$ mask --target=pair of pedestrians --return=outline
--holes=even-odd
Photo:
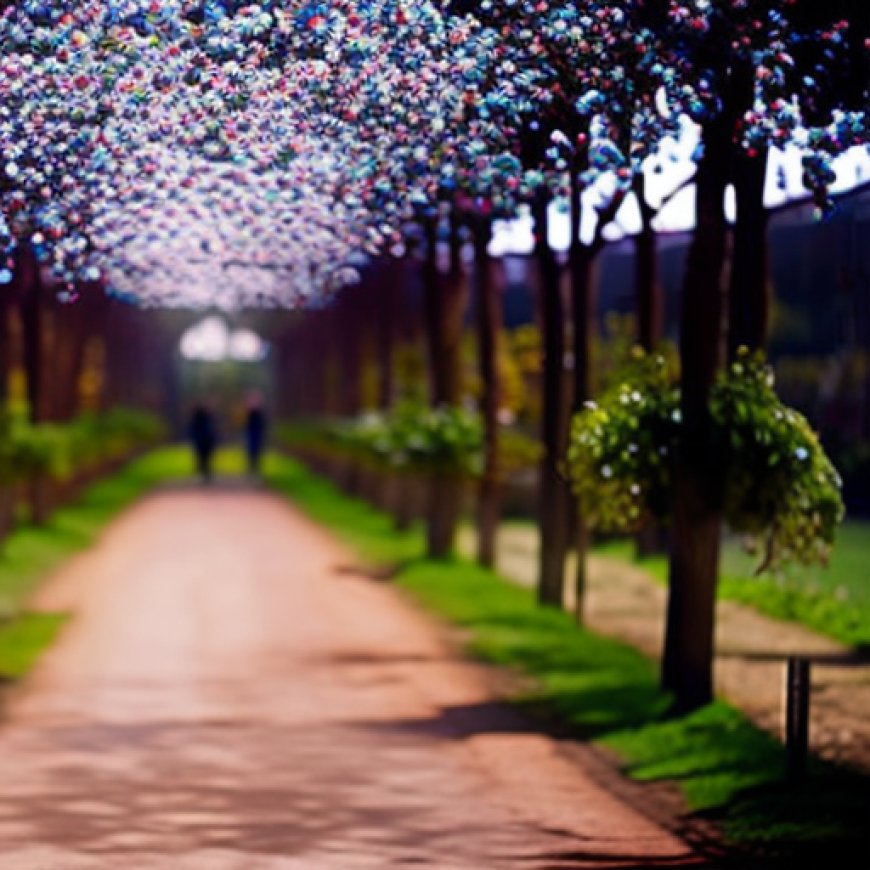
[[[190,420],[189,433],[196,461],[197,472],[206,483],[212,480],[212,461],[218,442],[218,438],[214,415],[207,405],[201,403],[195,406]],[[245,422],[244,433],[248,470],[251,475],[258,475],[266,437],[267,421],[264,409],[258,400],[252,400],[248,406]]]

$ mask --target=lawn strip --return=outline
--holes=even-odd
[[[798,623],[848,645],[870,647],[870,578],[867,566],[870,561],[870,522],[850,521],[841,529],[829,566],[788,568],[778,575],[765,574],[755,577],[754,570],[758,560],[745,553],[737,541],[730,539],[725,542],[718,593],[719,599],[745,604],[772,618]],[[666,583],[668,566],[666,556],[637,557],[633,542],[626,540],[613,540],[594,547],[596,553],[628,563],[645,571],[660,584]]]

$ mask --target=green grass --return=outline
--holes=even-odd
[[[870,522],[850,521],[841,528],[830,563],[827,567],[791,568],[781,575],[754,575],[757,560],[745,552],[737,540],[727,539],[723,548],[719,594],[720,599],[744,603],[773,618],[798,622],[849,645],[870,645]],[[637,560],[632,541],[614,539],[595,547],[596,552],[638,565],[663,584],[667,577],[667,559],[661,555]]]
[[[321,479],[304,471],[300,465],[278,454],[271,454],[266,457],[263,467],[264,477],[273,485],[291,496],[312,519],[331,528],[366,562],[373,566],[400,565],[419,556],[423,549],[423,531],[418,525],[409,532],[397,532],[390,517],[380,512],[371,510],[366,503],[339,494],[337,490]]]
[[[395,581],[428,609],[464,629],[470,650],[481,658],[524,674],[528,687],[516,701],[570,726],[576,735],[598,741],[621,757],[627,773],[640,781],[669,780],[679,785],[691,810],[715,819],[729,841],[749,849],[764,848],[767,862],[776,854],[870,855],[867,827],[870,805],[866,779],[822,764],[814,765],[807,787],[795,788],[783,783],[784,751],[774,739],[756,729],[743,715],[723,704],[717,703],[688,716],[668,717],[670,699],[659,690],[654,665],[630,647],[577,628],[568,615],[536,607],[532,594],[463,559],[438,564],[423,559],[420,531],[405,535],[395,532],[387,518],[364,503],[349,498],[293,461],[275,458],[269,465],[269,481],[318,521],[332,529],[368,561],[400,564]]]
[[[850,645],[870,645],[870,522],[850,521],[841,528],[830,563],[827,567],[789,569],[781,576],[753,576],[756,563],[736,542],[729,541],[723,550],[721,595],[728,599],[752,605],[761,611],[778,618],[797,621]]]
[[[24,614],[0,625],[0,681],[16,680],[26,675],[41,653],[52,644],[56,636],[66,619],[63,614]]]

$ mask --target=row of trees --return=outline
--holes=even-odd
[[[571,543],[579,550],[578,600],[583,601],[585,529],[583,505],[573,506],[563,468],[568,444],[568,420],[591,399],[592,269],[605,241],[604,231],[629,196],[635,197],[643,227],[635,239],[638,344],[652,350],[661,338],[661,301],[658,289],[654,219],[665,202],[651,203],[645,190],[657,147],[679,131],[656,114],[658,101],[679,83],[681,109],[698,121],[700,142],[695,157],[696,224],[686,270],[681,317],[681,431],[674,478],[670,600],[662,680],[684,706],[693,706],[710,700],[714,608],[724,484],[710,413],[710,395],[717,372],[743,348],[764,348],[768,321],[765,189],[769,150],[810,138],[820,150],[805,157],[806,181],[823,209],[830,207],[825,190],[830,178],[822,156],[862,140],[857,112],[866,105],[866,59],[862,51],[868,16],[854,5],[820,11],[800,4],[789,10],[749,3],[736,12],[713,3],[693,11],[664,4],[636,4],[632,26],[626,26],[626,10],[599,3],[593,25],[582,32],[592,69],[557,27],[550,31],[541,19],[568,22],[567,11],[534,11],[535,23],[508,7],[490,11],[487,23],[511,35],[534,33],[535,60],[544,59],[553,87],[545,110],[517,122],[518,154],[540,182],[527,193],[536,225],[536,255],[540,271],[540,309],[544,340],[544,456],[540,473],[541,558],[538,593],[543,603],[561,606],[565,599],[564,562]],[[474,212],[468,192],[453,189],[440,220],[442,238],[449,249],[449,268],[439,273],[434,220],[424,225],[422,257],[433,404],[456,403],[457,339],[461,333],[463,272],[459,227],[463,227],[474,247],[481,374],[486,385],[482,406],[487,435],[486,466],[481,503],[482,559],[491,560],[498,453],[496,340],[498,333],[487,248],[492,216]],[[562,269],[548,242],[548,206],[554,189],[564,182],[571,212],[570,305],[561,294]],[[581,237],[589,191],[600,177],[592,168],[602,161],[619,182],[594,205],[592,239]],[[732,233],[724,215],[727,188],[734,188],[738,216]],[[437,489],[436,501],[455,515],[454,500],[443,482]],[[835,76],[841,87],[823,91],[816,78],[825,73]],[[565,379],[572,377],[571,402],[567,408]],[[572,374],[563,365],[569,346],[573,360]],[[800,125],[816,122],[816,137]],[[647,158],[631,160],[632,150]]]
[[[357,274],[349,267],[362,253],[383,252],[420,259],[434,404],[456,404],[459,335],[466,288],[463,235],[474,245],[487,451],[482,539],[491,552],[497,465],[497,315],[487,247],[494,220],[528,205],[535,219],[544,346],[540,596],[543,604],[562,604],[565,551],[585,541],[584,505],[574,518],[562,468],[567,446],[565,348],[573,348],[573,411],[590,399],[591,274],[608,225],[633,193],[644,221],[638,245],[639,341],[651,347],[657,338],[654,219],[661,202],[650,202],[645,183],[665,147],[691,122],[700,132],[695,158],[696,223],[685,277],[681,334],[681,422],[674,480],[670,604],[663,681],[689,707],[710,699],[713,610],[721,512],[709,394],[727,348],[761,345],[764,334],[764,180],[768,149],[792,145],[803,150],[807,185],[825,209],[833,155],[867,141],[867,4],[838,0],[822,8],[808,0],[717,2],[713,0],[491,4],[336,0],[286,6],[278,2],[127,3],[121,13],[107,3],[90,0],[67,11],[29,4],[8,4],[0,18],[3,176],[2,204],[11,244],[30,243],[76,295],[85,279],[101,278],[128,294],[169,304],[215,300],[292,305],[316,301]],[[561,297],[561,267],[548,242],[548,205],[562,198],[571,210],[570,306]],[[432,553],[446,551],[458,501],[455,485],[447,479],[433,489]],[[738,208],[731,258],[724,202],[727,187],[735,188]],[[447,245],[446,268],[438,269],[439,238]]]

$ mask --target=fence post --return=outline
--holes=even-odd
[[[786,740],[787,774],[789,781],[796,782],[803,780],[806,774],[809,740],[810,663],[807,659],[799,657],[789,657],[787,668],[786,719]]]

